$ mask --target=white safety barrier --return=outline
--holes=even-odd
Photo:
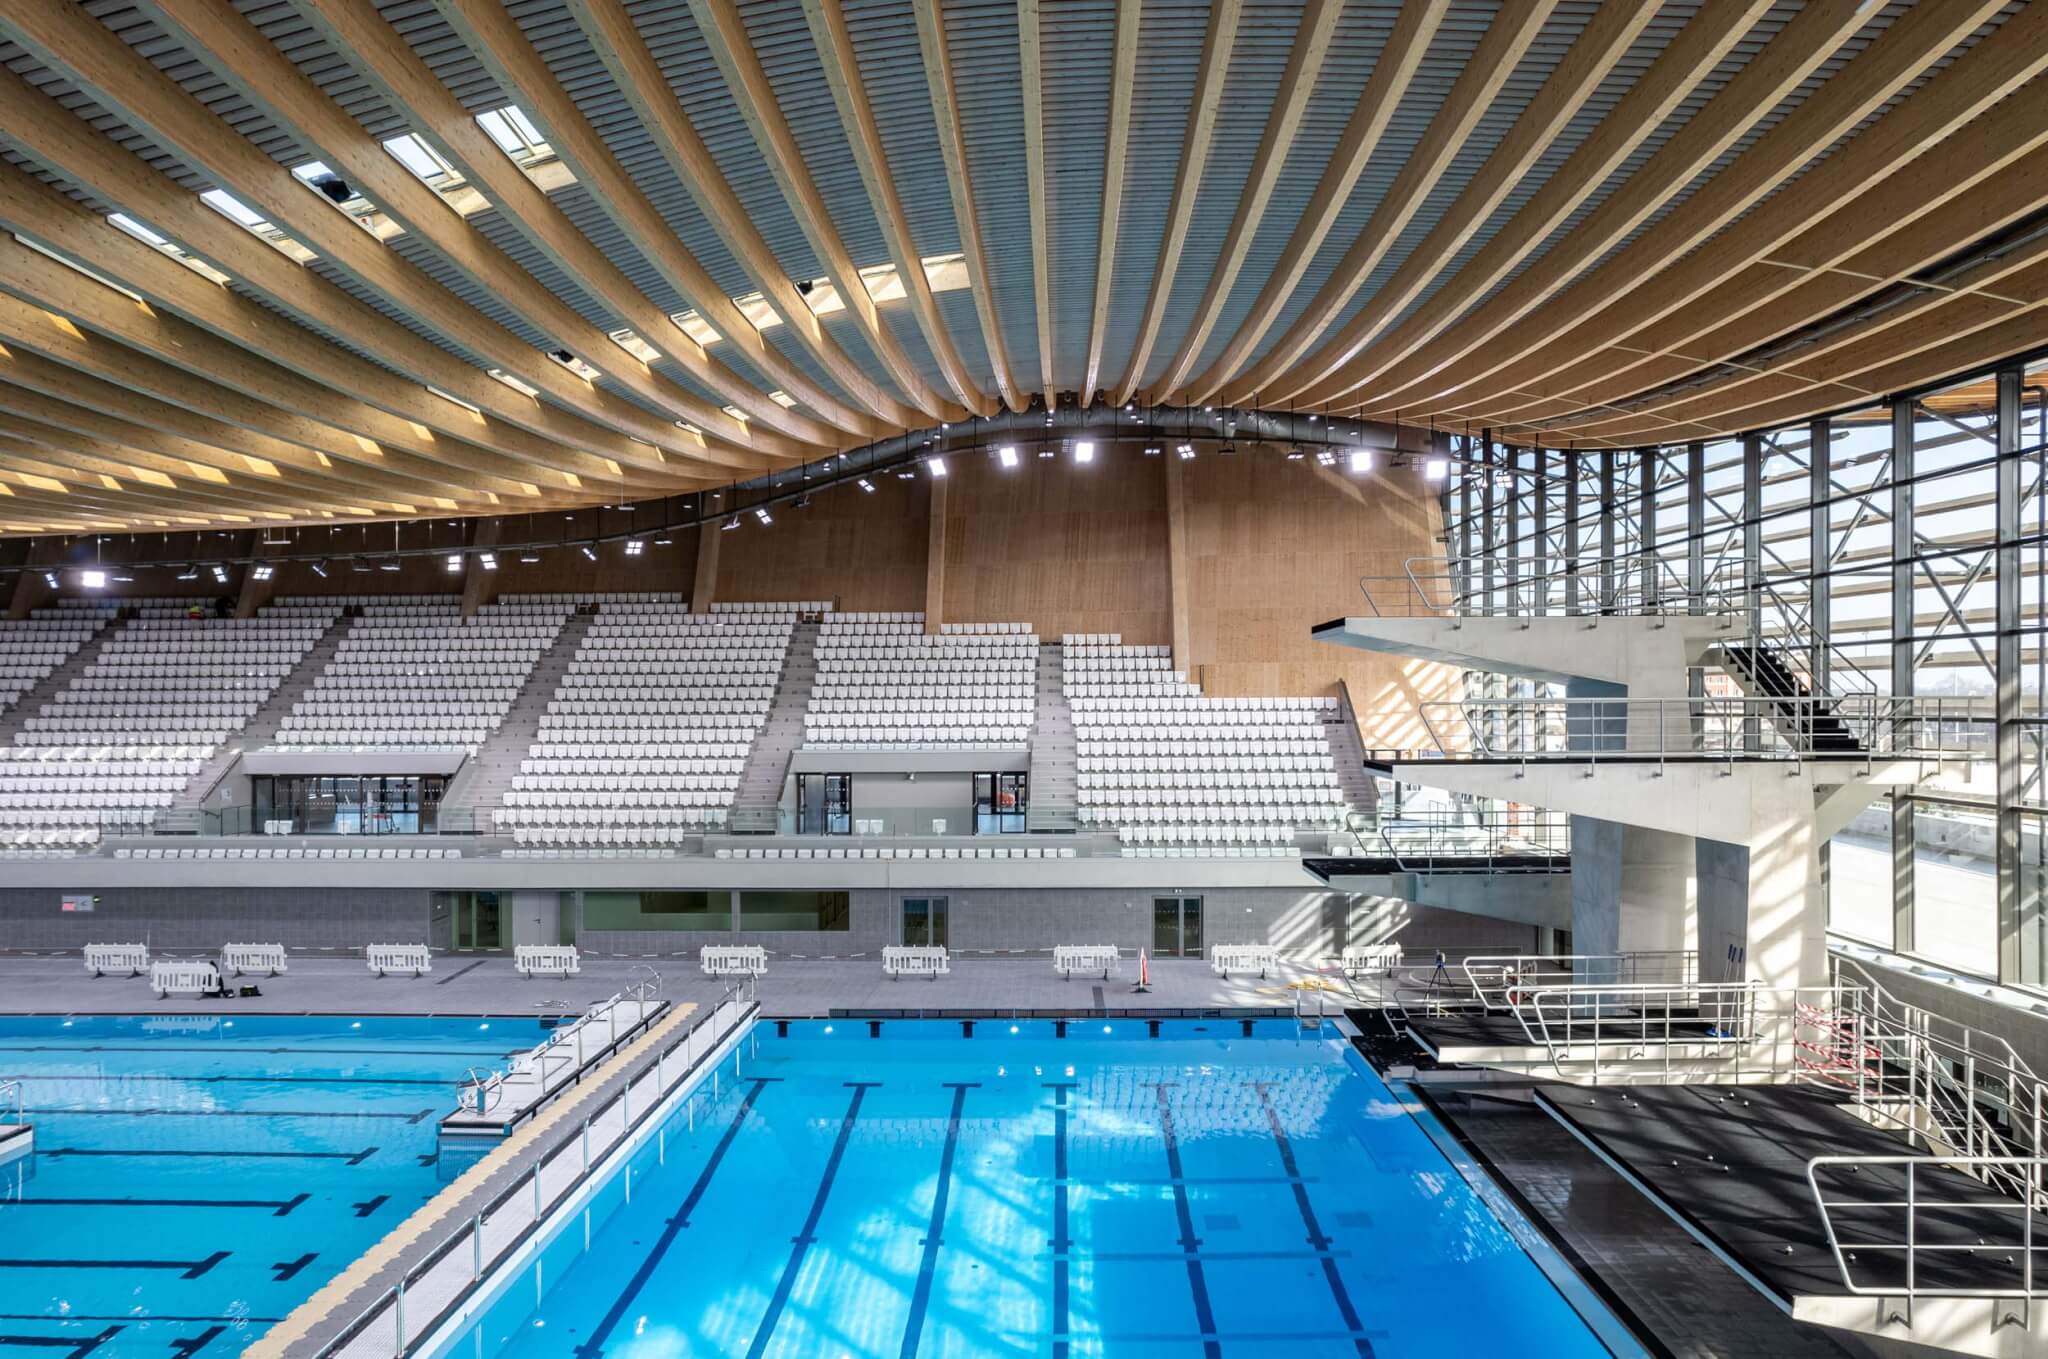
[[[1210,964],[1215,975],[1227,978],[1231,972],[1257,971],[1263,981],[1268,970],[1278,965],[1277,950],[1273,945],[1255,944],[1237,944],[1233,945],[1212,945],[1209,950]]]
[[[274,976],[288,971],[284,946],[280,944],[227,943],[222,947],[220,963],[221,970],[239,976],[246,972],[263,971]]]
[[[523,976],[530,978],[537,972],[553,972],[564,976],[577,975],[580,971],[580,956],[575,946],[516,946],[515,951],[515,968]]]
[[[715,977],[748,976],[757,978],[766,974],[767,962],[765,948],[761,946],[704,946],[700,951],[700,966],[705,975]]]
[[[1068,978],[1075,972],[1100,972],[1105,980],[1119,973],[1120,967],[1120,952],[1117,947],[1108,945],[1086,945],[1082,946],[1054,946],[1054,967],[1064,978]]]
[[[150,967],[150,957],[147,945],[139,944],[87,944],[84,950],[84,968],[95,977],[107,972],[126,972],[131,976],[139,975]]]
[[[923,976],[932,979],[949,974],[949,957],[945,947],[888,946],[883,949],[883,968],[885,975],[897,980],[904,976]]]
[[[211,960],[160,960],[151,964],[149,974],[151,988],[160,997],[165,997],[174,992],[188,992],[202,994],[221,991],[222,985],[220,972]]]
[[[430,971],[432,967],[430,948],[426,944],[371,945],[365,947],[367,968],[380,977],[391,971],[409,971],[416,977]]]
[[[1379,972],[1390,975],[1403,962],[1403,947],[1395,942],[1347,946],[1342,953],[1342,967],[1347,978]]]

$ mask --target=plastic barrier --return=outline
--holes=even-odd
[[[139,944],[87,944],[84,950],[84,968],[95,977],[107,972],[125,972],[132,976],[140,975],[150,967],[149,947]]]

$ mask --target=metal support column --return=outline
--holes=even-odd
[[[1482,435],[1483,515],[1481,530],[1481,546],[1483,591],[1480,613],[1489,616],[1495,611],[1496,563],[1498,556],[1497,514],[1498,506],[1498,479],[1495,473],[1495,446],[1489,429]]]
[[[1998,979],[2006,984],[2021,981],[2021,895],[2023,867],[2021,849],[2022,734],[2021,723],[2021,460],[2019,456],[2021,372],[2017,366],[2001,370],[1997,375],[1995,607],[1995,758]]]
[[[1752,431],[1742,438],[1742,473],[1741,522],[1745,576],[1744,603],[1746,636],[1751,647],[1760,650],[1763,645],[1762,598],[1763,567],[1762,492],[1762,438]],[[1752,711],[1743,722],[1743,745],[1746,750],[1755,751],[1762,748],[1761,721]]]
[[[1534,580],[1532,614],[1548,614],[1551,605],[1550,589],[1555,563],[1550,552],[1548,454],[1540,448],[1531,449],[1535,475],[1531,483],[1532,511],[1532,573]]]
[[[1703,441],[1693,441],[1686,445],[1685,472],[1687,531],[1687,588],[1692,612],[1699,615],[1707,612],[1707,573],[1705,551],[1706,498],[1705,493],[1705,445]],[[1688,693],[1690,697],[1704,697],[1705,677],[1701,669],[1694,667],[1688,672]]]
[[[1521,475],[1521,451],[1511,446],[1503,446],[1501,451],[1503,460],[1509,470],[1505,504],[1506,612],[1514,616],[1530,612],[1522,595],[1523,573],[1521,567],[1522,539],[1521,535],[1524,482]]]
[[[1898,401],[1892,407],[1891,606],[1890,626],[1891,644],[1890,689],[1893,696],[1908,697],[1914,692],[1914,636],[1915,556],[1914,525],[1915,408],[1911,401]],[[1915,802],[1909,793],[1892,797],[1893,949],[1909,953],[1917,947],[1915,899]]]
[[[1581,610],[1580,571],[1580,523],[1581,507],[1579,454],[1573,450],[1560,453],[1566,486],[1563,565],[1565,576],[1565,610],[1568,615],[1577,615]]]
[[[1617,539],[1616,452],[1610,449],[1601,451],[1599,464],[1600,486],[1599,526],[1600,534],[1599,612],[1608,613],[1614,610],[1618,597],[1617,558],[1618,546]]]
[[[1829,470],[1831,466],[1830,421],[1819,417],[1809,423],[1809,554],[1808,575],[1809,669],[1816,695],[1829,691],[1829,639],[1831,632],[1831,606],[1829,532]]]
[[[1641,599],[1644,611],[1653,611],[1658,601],[1659,587],[1656,510],[1658,473],[1658,452],[1653,446],[1636,450],[1640,481],[1639,540]]]

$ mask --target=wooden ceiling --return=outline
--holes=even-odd
[[[520,512],[628,500],[734,481],[910,430],[1075,403],[1210,404],[1367,415],[1557,447],[1611,447],[1712,437],[1853,406],[2048,343],[2048,1],[1299,0],[233,0],[35,0],[0,12],[0,534]]]

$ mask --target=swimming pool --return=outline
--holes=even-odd
[[[10,1349],[67,1359],[222,1358],[236,1353],[437,1191],[442,1178],[435,1161],[437,1120],[454,1107],[456,1082],[471,1065],[492,1065],[540,1040],[542,1022],[531,1018],[125,1017],[0,1017],[0,1074],[21,1078],[37,1145],[34,1154],[0,1167],[0,1357]]]
[[[1416,1116],[1338,1037],[1305,1035],[1290,1021],[1069,1021],[1060,1037],[1052,1022],[845,1021],[760,1024],[749,1050],[662,1127],[438,1352],[467,1359],[891,1356],[1376,1356],[1540,1354],[1557,1359],[1640,1353],[1623,1335],[1610,1350],[1587,1324],[1620,1331],[1568,1274],[1569,1299],[1479,1197]]]

